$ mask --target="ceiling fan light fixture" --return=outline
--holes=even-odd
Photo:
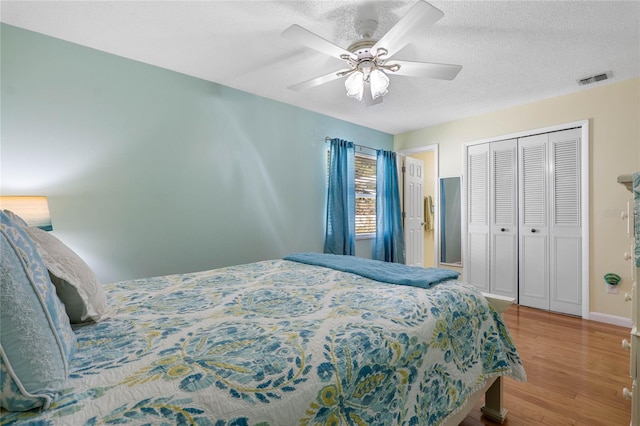
[[[387,75],[377,67],[370,72],[369,79],[371,91],[372,98],[375,99],[388,93],[389,79]]]
[[[432,78],[452,81],[463,67],[459,65],[424,62],[400,61],[394,58],[395,54],[402,50],[417,34],[419,30],[429,27],[443,17],[444,13],[424,0],[420,0],[380,38],[373,38],[377,27],[378,19],[373,2],[367,2],[359,8],[356,30],[360,38],[352,43],[345,49],[296,24],[292,25],[283,32],[282,36],[317,51],[346,62],[348,68],[331,73],[288,87],[293,90],[301,90],[317,86],[346,76],[345,87],[349,97],[362,101],[366,83],[370,86],[365,90],[371,90],[372,100],[380,98],[377,103],[388,93],[389,75]]]
[[[345,81],[345,86],[348,96],[357,100],[360,101],[362,100],[364,91],[364,76],[362,72],[356,71],[351,74]]]

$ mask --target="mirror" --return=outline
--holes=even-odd
[[[458,266],[462,266],[461,250],[461,184],[460,177],[439,178],[439,193],[440,201],[439,205],[440,219],[440,263]]]

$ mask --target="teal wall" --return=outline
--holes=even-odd
[[[55,235],[82,256],[104,282],[200,270],[279,257],[293,251],[322,251],[324,227],[326,136],[338,137],[376,148],[393,149],[393,136],[209,82],[2,24],[1,29],[1,91],[0,194],[5,195],[48,195]],[[359,242],[357,255],[369,257],[370,244]]]

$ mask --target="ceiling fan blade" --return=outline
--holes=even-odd
[[[347,55],[356,59],[357,57],[352,53],[317,35],[296,24],[294,24],[282,32],[281,36],[320,52],[336,58],[341,59],[341,55]]]
[[[423,30],[432,25],[444,16],[443,12],[426,2],[421,0],[413,6],[405,16],[404,16],[372,47],[371,51],[376,52],[378,48],[383,48],[387,50],[388,58],[396,53],[410,42],[413,35],[416,31]]]
[[[338,74],[349,70],[341,70],[339,71],[335,71],[325,75],[309,80],[289,86],[288,89],[296,91],[301,91],[327,83],[342,77],[344,77]]]
[[[392,60],[387,65],[400,64],[400,70],[393,72],[388,72],[389,75],[395,75],[434,78],[436,79],[451,80],[455,78],[462,68],[461,65],[444,64],[423,62],[401,61]]]

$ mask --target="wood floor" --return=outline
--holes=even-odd
[[[630,422],[631,402],[622,398],[622,387],[630,388],[629,367],[629,353],[621,349],[621,340],[629,337],[630,329],[519,306],[511,306],[503,315],[521,356],[528,378],[525,384],[506,378],[504,387],[505,405],[509,415],[503,425],[569,425],[628,426]],[[498,425],[481,416],[480,408],[483,404],[479,403],[461,425],[467,426]]]

